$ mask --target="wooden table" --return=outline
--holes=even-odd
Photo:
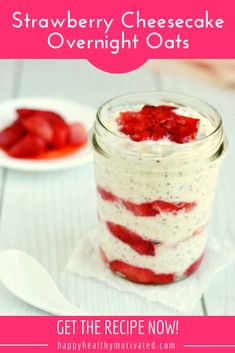
[[[179,313],[164,306],[147,302],[136,296],[122,293],[94,280],[80,278],[65,271],[65,265],[69,255],[81,235],[94,226],[96,220],[95,187],[93,177],[93,165],[89,164],[82,168],[75,168],[67,171],[46,173],[29,173],[0,168],[0,249],[17,248],[26,251],[39,259],[52,275],[67,298],[87,312],[95,314],[178,315]],[[0,100],[24,96],[46,96],[66,98],[85,103],[95,108],[113,96],[135,91],[160,89],[190,94],[206,100],[217,108],[223,116],[225,128],[230,144],[229,151],[221,172],[211,228],[211,235],[235,244],[235,218],[234,214],[235,196],[235,94],[211,87],[206,87],[200,84],[164,76],[160,77],[142,68],[131,73],[122,75],[113,75],[96,70],[84,60],[50,61],[45,60],[21,61],[0,61]],[[192,315],[235,315],[235,263],[218,275],[211,283],[193,312],[185,313]],[[0,285],[0,315],[40,315],[44,313],[22,302],[9,293],[4,287]]]

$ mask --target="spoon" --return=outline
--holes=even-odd
[[[5,250],[0,253],[0,280],[5,287],[16,296],[25,302],[37,308],[52,314],[59,315],[86,315],[77,307],[73,305],[64,297],[47,271],[35,258],[20,250],[11,249],[9,250]]]

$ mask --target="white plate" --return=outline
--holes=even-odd
[[[27,98],[23,98],[13,99],[1,102],[0,103],[0,130],[11,124],[15,118],[15,110],[21,107],[55,111],[62,115],[68,123],[78,122],[82,122],[89,132],[95,119],[95,110],[85,105],[67,100],[41,97],[33,98]],[[0,166],[19,170],[32,171],[45,171],[60,170],[69,168],[84,164],[92,159],[92,154],[88,145],[79,151],[67,156],[54,159],[42,160],[16,159],[7,155],[4,151],[0,150]]]

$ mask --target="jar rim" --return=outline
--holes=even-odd
[[[194,146],[201,142],[205,141],[215,135],[222,125],[222,118],[219,112],[210,104],[203,100],[190,95],[180,94],[172,92],[164,91],[158,91],[150,90],[148,91],[142,91],[116,96],[108,100],[101,105],[97,110],[96,119],[102,128],[108,133],[120,139],[120,141],[126,140],[125,136],[120,135],[109,129],[105,125],[102,121],[101,116],[105,108],[112,104],[117,103],[123,99],[128,99],[140,98],[149,95],[154,95],[159,98],[163,98],[166,99],[167,97],[175,99],[183,100],[183,99],[192,101],[200,106],[202,104],[206,109],[210,109],[213,115],[217,117],[216,124],[213,130],[209,134],[198,139],[192,140],[184,144],[177,144],[180,148],[184,148],[185,145],[190,146]],[[136,146],[139,142],[129,139],[128,142]],[[157,146],[157,140],[156,143]]]

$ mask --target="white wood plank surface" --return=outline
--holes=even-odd
[[[78,304],[85,310],[94,314],[173,315],[179,313],[163,306],[150,303],[132,295],[120,293],[105,285],[93,280],[83,279],[65,272],[64,268],[67,258],[80,236],[95,225],[96,220],[95,189],[92,165],[88,165],[84,168],[77,168],[68,171],[52,173],[22,173],[8,170],[5,185],[2,206],[0,236],[0,249],[14,247],[29,252],[41,261],[52,275],[65,295],[74,303]],[[112,96],[135,91],[159,89],[161,85],[150,72],[140,69],[126,75],[113,75],[101,72],[91,66],[85,61],[81,60],[77,61],[71,60],[63,61],[31,60],[25,61],[20,72],[22,62],[18,66],[17,70],[4,69],[13,73],[10,81],[14,87],[14,95],[25,96],[52,96],[77,100],[96,107]],[[218,237],[225,233],[224,237],[234,238],[234,224],[232,224],[232,207],[234,199],[230,191],[234,170],[232,166],[232,153],[230,153],[224,164],[215,210],[216,220],[214,226]],[[203,92],[200,85],[176,81],[169,78],[162,78],[164,89],[192,94],[207,100],[220,109],[224,116],[230,140],[235,133],[234,121],[229,103],[234,96],[208,87]],[[220,278],[213,282],[205,295],[206,310],[211,314],[226,314],[235,313],[234,285],[230,280],[234,267],[222,273]],[[21,302],[0,285],[0,315],[39,315],[43,313]],[[204,314],[200,302],[193,312],[186,314],[199,315]],[[13,95],[12,85],[7,96],[5,89],[3,98]],[[0,72],[2,67],[0,61]]]

